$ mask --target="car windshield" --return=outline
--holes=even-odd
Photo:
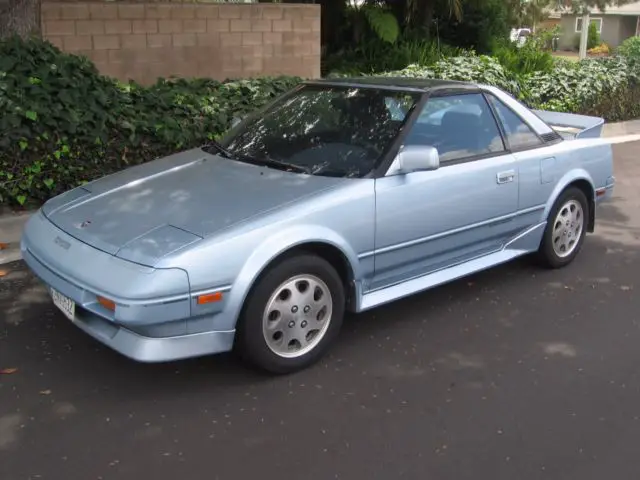
[[[363,178],[379,165],[384,155],[401,130],[407,115],[418,101],[421,94],[377,88],[356,88],[348,86],[328,86],[306,85],[274,103],[263,112],[244,121],[229,132],[220,142],[219,149],[229,157],[274,167],[317,175],[350,178]]]

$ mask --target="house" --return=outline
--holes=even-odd
[[[606,43],[611,47],[617,47],[626,39],[633,36],[640,36],[640,0],[620,6],[609,6],[604,11],[594,8],[590,14],[590,21],[595,24],[602,41]],[[582,17],[573,13],[568,8],[561,15],[561,26],[562,32],[559,43],[560,48],[566,50],[578,50],[579,38],[582,29]]]
[[[544,19],[540,23],[536,25],[536,30],[550,30],[557,26],[560,26],[561,22],[561,10],[558,8],[545,7],[544,12]]]

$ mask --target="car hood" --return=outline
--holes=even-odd
[[[177,250],[243,222],[338,185],[343,179],[322,177],[291,173],[229,160],[196,149],[173,155],[119,172],[70,191],[49,201],[42,209],[47,218],[59,228],[81,241],[113,255],[147,265],[153,265],[161,258]]]

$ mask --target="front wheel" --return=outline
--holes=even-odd
[[[237,348],[241,356],[252,365],[272,373],[283,374],[306,368],[321,358],[337,335],[342,325],[345,306],[345,295],[343,282],[333,267],[323,259],[314,255],[304,254],[285,259],[268,270],[260,279],[249,295],[238,324]]]
[[[560,195],[550,212],[547,224],[539,251],[539,257],[545,266],[552,268],[561,268],[571,263],[580,251],[585,237],[589,215],[589,205],[585,194],[579,189],[571,186]]]

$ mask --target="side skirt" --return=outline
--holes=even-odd
[[[396,284],[368,292],[358,298],[355,311],[362,312],[417,293],[467,276],[472,274],[507,262],[519,257],[536,251],[539,247],[546,224],[546,222],[542,222],[521,233],[510,241],[500,250],[418,277]]]

